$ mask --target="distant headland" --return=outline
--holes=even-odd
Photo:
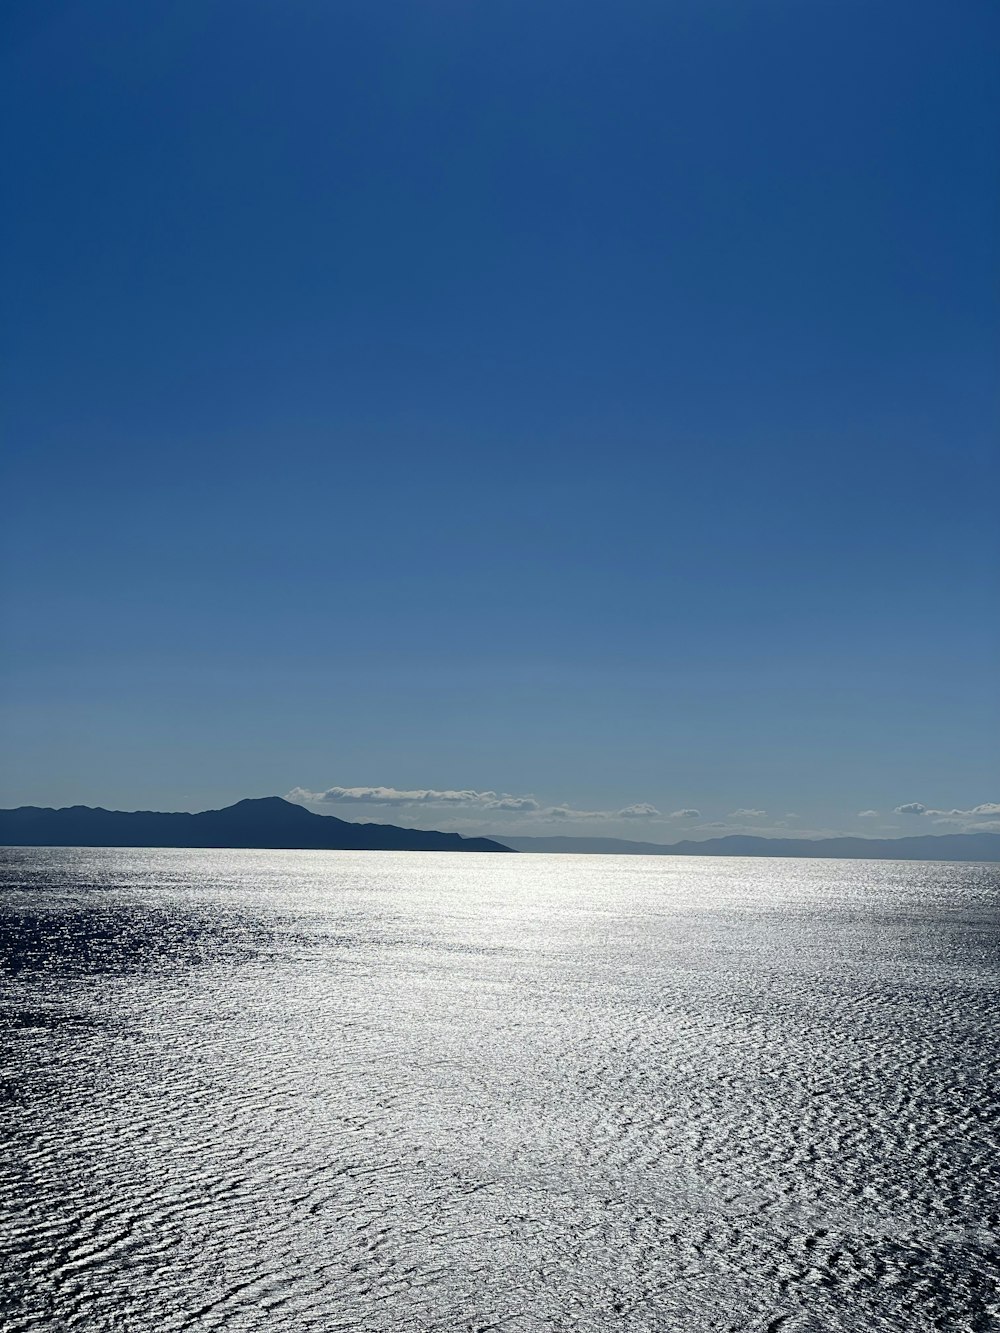
[[[0,846],[55,846],[288,849],[305,850],[397,850],[479,852],[507,852],[512,849],[489,838],[467,838],[459,834],[366,823],[354,823],[315,814],[278,796],[243,800],[223,809],[197,813],[123,812],[80,806],[59,809],[28,807],[0,811]]]

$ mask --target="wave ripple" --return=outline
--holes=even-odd
[[[408,854],[4,849],[0,877],[5,970],[0,1005],[4,1152],[0,1161],[0,1322],[6,1333],[348,1330],[382,1333],[658,1330],[781,1333],[983,1333],[999,1325],[998,868],[892,863]]]

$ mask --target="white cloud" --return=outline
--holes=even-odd
[[[985,802],[966,809],[939,809],[928,807],[920,802],[912,802],[896,807],[894,813],[919,816],[929,818],[937,825],[950,826],[968,831],[977,830],[993,831],[996,816],[1000,815],[1000,802]]]
[[[297,786],[288,793],[285,799],[302,804],[330,804],[392,806],[412,806],[421,805],[496,811],[512,811],[516,812],[537,811],[540,804],[531,796],[516,796],[493,791],[420,789],[404,790],[387,787],[357,787],[349,788],[336,786],[317,793]]]
[[[638,803],[631,806],[616,810],[579,810],[564,804],[545,808],[539,811],[538,817],[543,820],[591,820],[595,821],[634,820],[660,820],[662,816],[657,808],[647,803]]]
[[[539,821],[586,821],[641,820],[654,821],[663,817],[658,809],[650,803],[640,802],[620,809],[594,810],[576,809],[565,803],[543,808],[534,796],[465,789],[446,790],[430,789],[400,789],[382,786],[354,787],[333,786],[320,792],[298,787],[287,793],[286,800],[307,805],[397,808],[406,809],[413,815],[419,809],[515,816],[520,815]]]
[[[701,812],[696,809],[683,809],[671,812],[669,819],[697,819],[701,818]]]
[[[728,818],[757,818],[766,817],[767,813],[765,810],[757,809],[739,808],[729,813]]]
[[[939,810],[928,810],[927,814],[934,815],[970,819],[1000,815],[1000,803],[994,802],[986,802],[966,810],[954,809],[949,811]]]
[[[879,816],[879,811],[872,809],[868,809],[858,812],[857,818],[873,818]]]
[[[583,820],[590,819],[597,820],[609,818],[610,811],[590,811],[574,809],[565,805],[544,808],[540,813],[540,818],[547,820]]]

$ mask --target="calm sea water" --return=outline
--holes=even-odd
[[[2,851],[4,1149],[0,1171],[3,1329],[137,1333],[189,1330],[506,1330],[987,1331],[999,1323],[998,867],[864,862],[336,853],[58,850]]]

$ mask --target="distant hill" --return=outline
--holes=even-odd
[[[68,846],[362,850],[412,850],[476,852],[509,852],[509,846],[487,838],[467,838],[454,833],[409,829],[388,825],[353,823],[330,816],[320,816],[278,797],[244,800],[221,810],[196,813],[123,812],[80,806],[59,809],[28,807],[0,811],[0,846]]]
[[[746,835],[733,835],[699,841],[687,840],[671,844],[649,843],[602,837],[505,837],[506,845],[523,852],[592,854],[699,856],[749,856],[987,862],[1000,861],[1000,833],[969,833],[911,836],[894,839],[872,839],[857,837],[839,837],[820,839],[783,839]]]

